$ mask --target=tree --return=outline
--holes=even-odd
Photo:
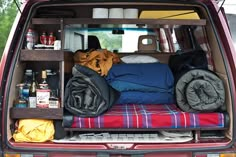
[[[14,2],[13,1],[5,0],[0,0],[0,32],[0,56],[2,56],[2,53],[4,49],[6,42],[7,39],[12,25],[15,18],[17,12],[17,8]]]
[[[12,0],[8,1],[10,0],[0,0],[0,12],[3,12],[8,6],[8,5],[12,3]]]

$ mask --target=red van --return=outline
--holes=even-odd
[[[131,157],[168,157],[172,156],[191,157],[231,157],[236,156],[235,141],[236,126],[235,121],[236,83],[236,54],[224,13],[215,0],[187,0],[112,1],[54,0],[25,0],[22,5],[11,30],[0,64],[0,94],[1,134],[0,148],[1,156],[8,157],[71,157],[75,156],[92,157],[114,157],[118,156]]]

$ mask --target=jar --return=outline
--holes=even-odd
[[[53,33],[54,32],[50,32],[48,39],[48,45],[53,45],[56,38],[55,37]]]
[[[40,36],[40,40],[41,44],[47,45],[48,41],[48,39],[47,35],[45,31],[44,30]]]

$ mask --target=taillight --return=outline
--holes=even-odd
[[[4,153],[4,157],[47,157],[47,154],[43,153],[42,154],[40,153],[41,154],[33,153]]]
[[[199,153],[195,154],[195,157],[236,157],[236,153],[230,152],[229,153],[227,152],[224,153],[224,152],[220,153]]]

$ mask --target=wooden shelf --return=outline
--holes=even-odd
[[[20,56],[20,60],[23,61],[63,61],[64,59],[64,51],[60,50],[21,50]]]
[[[146,24],[151,25],[206,25],[206,20],[204,19],[197,20],[185,19],[100,19],[82,18],[66,18],[62,19],[58,18],[33,18],[32,20],[32,24],[59,24],[63,23],[64,25],[71,24],[137,24],[142,25]]]
[[[30,118],[30,119],[34,118],[43,119],[62,119],[63,117],[63,108],[54,109],[50,108],[11,108],[10,111],[10,117],[13,119],[25,119]]]
[[[33,18],[32,20],[32,24],[60,24],[63,20],[64,19],[58,18]]]

